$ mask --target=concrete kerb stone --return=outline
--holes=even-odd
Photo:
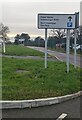
[[[42,106],[51,105],[63,102],[74,98],[78,97],[82,95],[82,91],[81,91],[79,92],[78,92],[74,94],[67,95],[58,97],[48,98],[42,99],[28,100],[24,100],[10,101],[0,101],[0,109],[5,109],[18,108],[26,108],[37,107]]]

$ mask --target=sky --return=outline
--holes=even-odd
[[[40,36],[44,36],[44,31],[42,28],[42,30],[37,28],[37,14],[40,13],[51,13],[55,14],[60,13],[70,13],[68,14],[74,13],[80,11],[80,0],[70,0],[65,2],[64,0],[2,0],[0,6],[0,22],[1,22],[5,25],[9,27],[10,31],[9,36],[15,36],[16,34],[27,33],[32,37]]]

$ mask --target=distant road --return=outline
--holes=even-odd
[[[64,53],[59,52],[50,50],[48,48],[48,54],[49,54],[56,57],[60,60],[62,61],[66,61],[66,54]],[[77,66],[82,67],[81,62],[82,64],[82,57],[81,57],[77,55],[76,58],[76,62]],[[28,47],[39,51],[44,52],[45,49],[42,47],[34,47],[28,46]],[[70,63],[73,64],[74,64],[74,55],[71,55],[70,53]]]
[[[63,102],[59,104],[48,106],[33,108],[18,109],[12,109],[6,110],[2,110],[2,117],[4,118],[54,118],[54,120],[56,120],[56,118],[58,118],[62,113],[66,113],[67,114],[67,118],[80,118],[80,99],[82,99],[82,96],[65,102]],[[30,119],[26,119],[28,120]]]

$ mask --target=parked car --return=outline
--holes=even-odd
[[[3,44],[1,43],[0,43],[1,46]]]
[[[70,44],[69,48],[72,49],[72,46]]]
[[[62,43],[61,47],[64,48],[66,48],[66,43]]]
[[[81,49],[81,45],[77,44],[76,45],[76,50],[80,50]],[[74,50],[74,45],[73,48]]]
[[[82,50],[82,45],[80,45],[80,49]]]

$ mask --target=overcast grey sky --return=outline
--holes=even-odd
[[[27,33],[31,36],[42,35],[43,37],[44,33],[44,30],[39,30],[37,27],[37,14],[40,13],[55,13],[53,14],[58,13],[74,13],[80,11],[80,4],[79,0],[78,0],[75,2],[49,2],[51,1],[47,2],[48,1],[44,0],[46,2],[29,2],[24,0],[20,0],[20,3],[19,0],[7,0],[3,1],[1,6],[0,9],[0,14],[2,11],[2,21],[1,19],[1,15],[0,18],[1,22],[5,23],[3,24],[9,26],[10,30],[10,34],[13,35],[19,33],[19,34],[23,32]]]

